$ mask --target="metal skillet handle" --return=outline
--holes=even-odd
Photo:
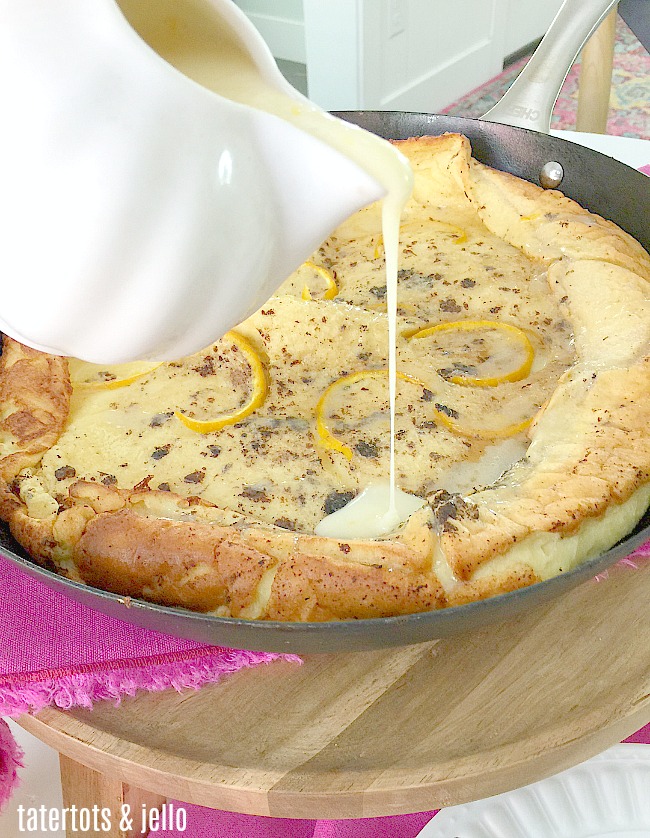
[[[617,5],[618,0],[565,0],[537,49],[516,80],[499,102],[482,117],[486,121],[527,128],[544,133],[549,133],[552,110],[563,83],[577,55],[611,9]]]

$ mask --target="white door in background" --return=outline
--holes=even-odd
[[[309,97],[326,109],[383,109],[388,110],[437,111],[500,72],[502,68],[507,0],[352,0],[304,0],[304,19]]]
[[[508,0],[506,14],[506,27],[504,47],[506,56],[510,55],[530,43],[541,37],[548,28],[552,20],[562,6],[563,0],[543,0],[536,2],[529,0]]]
[[[310,99],[327,109],[375,109],[437,112],[502,71],[504,57],[542,36],[563,0],[385,0],[235,0],[259,29],[276,57],[306,64]]]

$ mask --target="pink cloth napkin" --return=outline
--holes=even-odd
[[[0,555],[0,716],[14,717],[52,704],[65,709],[75,706],[91,707],[95,700],[110,699],[118,703],[122,695],[133,695],[139,690],[157,691],[172,687],[176,689],[197,688],[242,668],[269,663],[280,657],[300,663],[299,657],[250,652],[206,645],[146,630],[100,614],[54,591],[25,573]],[[15,786],[22,756],[5,723],[0,720],[0,809],[9,798]]]
[[[187,827],[185,831],[171,830],[164,833],[165,838],[415,838],[438,810],[409,815],[349,820],[302,820],[260,817],[215,811],[201,807],[173,802],[174,806],[184,806],[187,817]]]
[[[52,704],[65,709],[73,706],[92,706],[93,701],[106,698],[117,700],[124,694],[133,695],[139,689],[155,691],[171,687],[178,689],[195,688],[242,668],[270,662],[281,656],[299,662],[299,658],[215,647],[146,630],[96,612],[49,588],[20,570],[5,558],[0,557],[0,716],[16,716],[26,712],[36,712],[43,707]]]

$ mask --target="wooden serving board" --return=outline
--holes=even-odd
[[[480,798],[533,782],[586,759],[650,722],[650,621],[647,616],[650,588],[650,561],[637,569],[615,567],[604,581],[592,581],[519,618],[471,634],[393,650],[307,656],[302,665],[282,661],[240,672],[196,692],[143,694],[116,707],[102,701],[91,711],[45,709],[35,717],[21,717],[20,724],[73,760],[156,794],[226,810],[295,818],[353,818],[421,811]]]

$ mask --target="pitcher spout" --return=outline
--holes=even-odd
[[[255,121],[259,132],[259,148],[269,180],[268,187],[272,193],[271,202],[276,219],[276,235],[268,279],[260,288],[255,300],[251,300],[251,313],[267,300],[283,280],[305,261],[340,224],[360,209],[384,197],[387,189],[358,165],[331,146],[285,122],[267,114],[258,114]]]
[[[384,195],[383,158],[373,152],[378,143],[399,156],[386,142],[329,116],[295,91],[282,78],[261,38],[230,0],[57,0],[24,0],[7,6],[0,35],[0,83],[6,125],[0,135],[0,220],[3,230],[0,269],[10,279],[2,299],[0,326],[16,339],[42,350],[112,364],[138,358],[173,359],[200,350],[255,311],[346,217]],[[365,157],[376,161],[366,172]],[[373,154],[363,149],[370,137]],[[355,147],[355,163],[346,154]]]

